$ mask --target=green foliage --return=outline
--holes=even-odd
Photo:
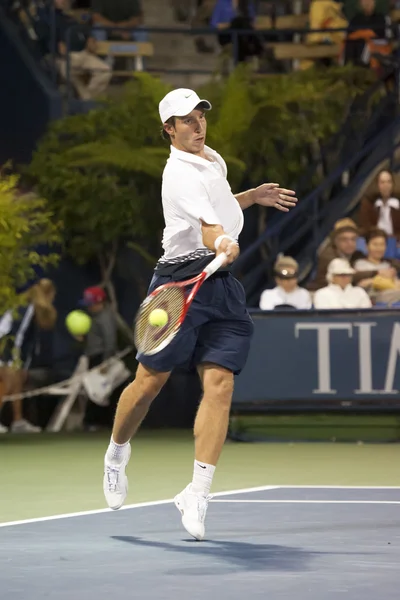
[[[286,186],[294,185],[307,163],[307,156],[315,154],[315,148],[337,131],[347,114],[352,100],[372,83],[374,77],[369,70],[350,66],[325,69],[310,69],[289,74],[273,75],[255,79],[250,70],[241,65],[231,76],[225,84],[212,82],[201,90],[202,97],[207,97],[216,106],[209,118],[210,128],[209,141],[216,149],[238,158],[242,166],[247,164],[247,174],[254,185],[267,180],[274,181]],[[364,120],[369,115],[362,115]]]
[[[160,199],[161,173],[168,155],[168,146],[161,140],[159,116],[156,109],[159,99],[169,90],[164,84],[146,74],[140,74],[132,84],[126,86],[124,93],[118,102],[109,102],[88,114],[68,117],[53,124],[42,141],[29,168],[29,175],[33,176],[42,195],[46,196],[54,212],[64,223],[68,250],[74,259],[82,263],[97,256],[104,266],[118,243],[131,237],[142,244],[160,234],[162,226]]]
[[[17,289],[27,283],[34,275],[34,267],[44,267],[49,263],[54,264],[57,259],[56,254],[41,256],[34,250],[41,244],[51,244],[60,242],[59,227],[53,215],[48,209],[45,201],[32,195],[19,195],[17,187],[19,179],[15,176],[9,176],[2,174],[0,178],[0,316],[7,310],[17,307],[21,302],[21,298],[17,293]]]
[[[128,242],[134,249],[145,248],[141,254],[146,262],[152,259],[149,252],[154,252],[154,241],[159,240],[163,225],[160,197],[162,171],[169,153],[168,144],[161,139],[158,102],[170,90],[165,84],[146,73],[140,73],[125,88],[120,98],[111,100],[89,113],[65,118],[53,124],[42,141],[29,168],[29,174],[36,181],[41,195],[47,198],[55,219],[62,219],[69,253],[80,263],[97,256],[105,277],[110,274],[118,245]],[[197,92],[212,101],[213,109],[208,115],[209,125],[207,143],[223,155],[228,165],[228,176],[233,190],[239,190],[245,174],[255,186],[264,181],[274,181],[286,186],[292,185],[300,175],[308,159],[320,142],[330,136],[342,122],[348,110],[351,99],[366,88],[370,81],[369,70],[350,67],[319,70],[315,69],[284,75],[273,75],[257,80],[246,67],[241,66],[226,80],[214,80]]]

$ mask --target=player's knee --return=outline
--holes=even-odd
[[[233,373],[224,368],[215,367],[215,368],[206,369],[203,380],[204,392],[205,397],[212,398],[219,403],[220,407],[225,407],[228,411],[230,408],[234,385],[234,380]]]
[[[170,374],[157,372],[142,365],[139,365],[134,383],[137,388],[139,399],[143,402],[152,402],[160,392],[167,381]]]

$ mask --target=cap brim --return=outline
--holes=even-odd
[[[198,103],[198,101],[193,102],[193,99],[188,98],[188,101],[183,104],[180,108],[175,111],[173,116],[179,117],[183,117],[187,115],[194,110],[198,106],[206,110],[212,110],[212,105],[208,100],[202,99]]]
[[[79,300],[78,305],[82,307],[87,307],[93,304],[93,302],[89,300],[82,298],[84,299]]]
[[[284,268],[286,267],[282,267],[278,269],[275,269],[275,276],[283,279],[287,279],[294,278],[298,277],[298,270],[297,270],[292,267]]]
[[[335,273],[332,273],[332,275],[354,275],[355,273],[355,271],[344,271],[346,272],[341,271],[339,274],[339,272]]]

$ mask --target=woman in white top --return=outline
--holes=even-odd
[[[369,308],[372,306],[370,298],[363,288],[352,285],[352,279],[355,272],[346,259],[336,258],[329,263],[328,267],[327,276],[328,286],[320,289],[315,293],[313,303],[315,309],[360,309]]]
[[[392,173],[388,170],[384,170],[379,173],[376,181],[378,193],[371,197],[366,197],[361,201],[359,219],[361,235],[365,236],[371,228],[378,228],[385,231],[388,236],[393,237],[400,241],[400,200],[394,196],[394,182]]]
[[[312,303],[309,291],[298,286],[298,273],[299,267],[297,261],[290,257],[283,256],[278,258],[274,267],[275,279],[277,286],[270,290],[263,291],[260,298],[260,309],[265,310],[272,310],[280,306],[288,306],[295,309],[304,310],[311,309]]]

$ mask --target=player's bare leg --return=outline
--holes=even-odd
[[[175,499],[175,503],[182,515],[182,522],[186,530],[194,537],[199,540],[203,539],[205,531],[204,524],[212,481],[216,466],[226,439],[229,422],[229,416],[234,384],[233,373],[225,368],[211,364],[206,364],[199,367],[199,373],[202,383],[204,394],[198,410],[194,426],[195,448],[195,456],[193,476],[192,482]]]
[[[199,371],[203,389],[203,397],[198,410],[194,426],[195,448],[195,458],[198,462],[210,464],[216,466],[224,445],[228,431],[230,411],[234,385],[234,376],[232,372],[218,365],[208,364],[200,366]]]
[[[116,412],[111,440],[105,456],[103,487],[106,500],[109,507],[115,510],[121,507],[126,497],[128,489],[128,483],[125,469],[130,457],[131,450],[129,440],[134,436],[147,413],[151,404],[167,381],[171,373],[160,373],[139,364],[134,381],[125,388],[121,395]]]
[[[139,364],[136,374],[135,380],[126,387],[122,393],[116,411],[112,435],[113,440],[117,444],[125,444],[134,436],[147,413],[151,404],[168,380],[170,373],[161,373]]]

